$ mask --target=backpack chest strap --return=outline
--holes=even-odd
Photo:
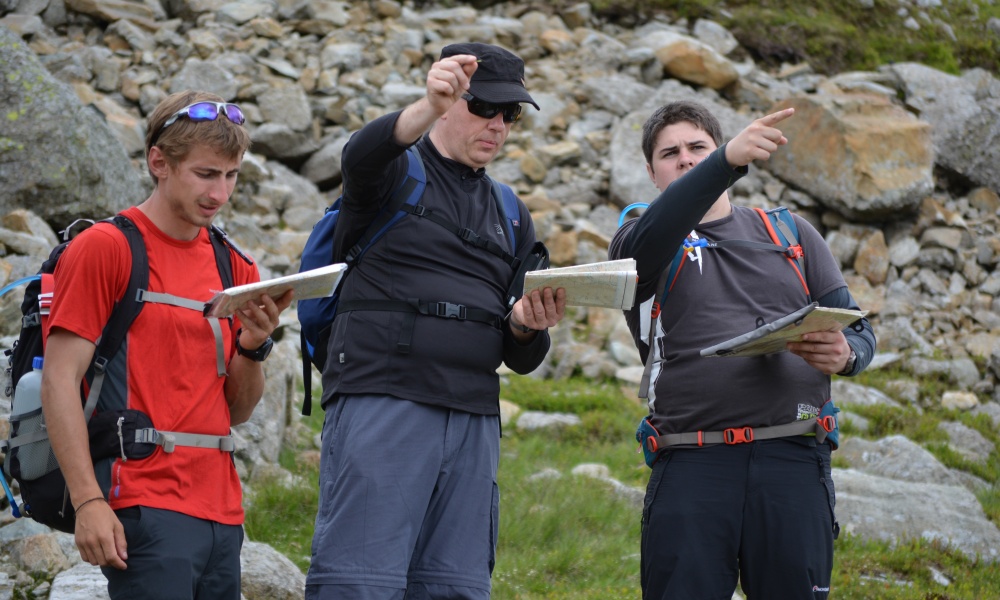
[[[463,321],[472,321],[487,324],[497,329],[502,327],[503,317],[484,309],[470,308],[464,305],[445,302],[421,302],[417,299],[402,300],[353,300],[341,302],[338,308],[338,313],[343,313],[355,311],[383,311],[408,313],[405,318],[397,345],[397,351],[404,354],[409,353],[411,348],[413,327],[417,315],[456,319]]]
[[[149,443],[161,446],[166,453],[171,453],[178,446],[212,449],[231,453],[235,451],[235,441],[232,435],[222,436],[165,431],[160,431],[152,428],[136,429],[135,436],[135,443]]]
[[[151,292],[140,288],[137,293],[136,301],[140,303],[153,303],[170,305],[193,310],[203,314],[205,308],[205,302],[200,302],[186,298],[164,293]],[[219,319],[207,318],[215,339],[217,372],[219,377],[224,377],[226,373],[226,366],[222,333]]]

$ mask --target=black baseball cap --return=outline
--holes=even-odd
[[[516,102],[527,102],[540,110],[539,106],[528,93],[524,85],[524,61],[511,52],[497,46],[480,43],[458,43],[449,45],[443,48],[440,58],[464,54],[476,56],[479,60],[477,69],[471,79],[469,92],[475,97],[485,101],[498,104]]]

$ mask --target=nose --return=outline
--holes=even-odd
[[[678,153],[678,168],[682,170],[692,168],[695,164],[692,153],[686,149],[681,149]]]
[[[506,128],[506,124],[503,120],[503,113],[501,112],[488,121],[488,128],[495,130],[502,130]]]
[[[227,202],[233,188],[235,182],[231,183],[224,177],[217,177],[209,189],[209,196],[212,200],[221,204]]]

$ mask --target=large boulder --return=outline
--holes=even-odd
[[[932,168],[934,163],[929,126],[882,96],[861,94],[844,95],[821,94],[789,98],[774,107],[774,111],[794,106],[796,114],[779,125],[789,143],[773,155],[768,163],[771,171],[794,186],[807,190],[828,207],[850,218],[873,220],[915,211],[924,197],[933,190]]]
[[[98,110],[81,104],[71,88],[53,78],[41,63],[34,52],[6,27],[0,27],[0,96],[4,100],[4,113],[0,119],[0,215],[27,206],[57,228],[62,228],[81,214],[101,218],[108,216],[144,199],[146,192],[124,149]]]
[[[917,63],[901,63],[886,68],[895,76],[907,107],[917,113],[920,119],[932,125],[931,133],[938,164],[965,177],[979,185],[1000,191],[1000,171],[996,168],[1000,161],[1000,82],[990,75],[980,70],[972,70],[960,78]]]

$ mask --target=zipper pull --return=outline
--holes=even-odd
[[[128,460],[125,454],[124,449],[124,443],[123,428],[124,416],[120,416],[117,421],[117,434],[119,439],[120,445],[121,454],[122,462],[126,462]]]

